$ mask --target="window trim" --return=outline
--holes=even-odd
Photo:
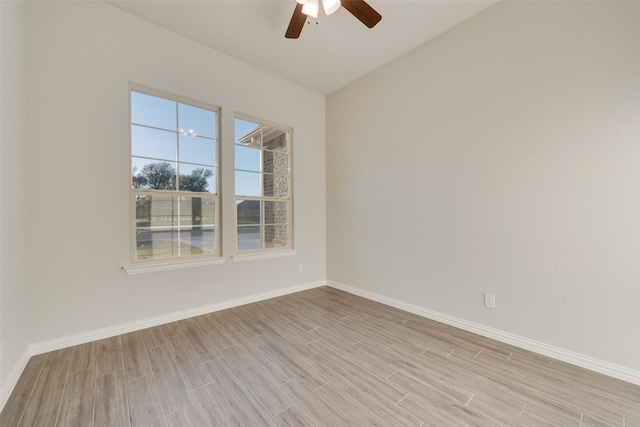
[[[240,262],[256,260],[261,259],[278,258],[282,257],[293,256],[297,254],[297,251],[292,249],[288,250],[275,250],[276,248],[270,248],[265,250],[255,251],[245,251],[246,253],[241,253],[235,254],[231,257],[234,262]]]
[[[172,270],[178,269],[222,264],[226,262],[226,258],[214,256],[200,257],[194,257],[178,259],[170,261],[162,261],[164,262],[154,261],[141,263],[137,263],[125,266],[123,269],[127,275],[134,275],[153,272]]]
[[[210,104],[129,82],[128,87],[128,134],[129,144],[128,148],[129,166],[128,192],[129,196],[129,265],[122,268],[128,275],[206,265],[224,264],[222,240],[222,205],[221,184],[221,113],[222,109],[219,105]],[[142,190],[133,188],[131,180],[131,172],[133,167],[132,108],[132,91],[182,104],[215,112],[215,134],[216,154],[215,161],[216,185],[215,192],[209,193],[204,193],[175,190]],[[192,197],[212,197],[215,201],[215,254],[209,254],[147,260],[136,260],[136,209],[134,198],[136,193],[143,193],[179,197],[183,196]]]

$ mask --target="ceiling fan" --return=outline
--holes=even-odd
[[[322,0],[323,7],[326,14],[329,15],[336,11],[341,5],[369,28],[373,27],[383,18],[379,13],[363,0]],[[290,38],[297,39],[300,35],[308,16],[317,18],[320,6],[320,0],[296,0],[297,3],[285,35],[286,38]]]

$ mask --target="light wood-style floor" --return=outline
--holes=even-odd
[[[494,341],[330,288],[323,287],[32,357],[0,417],[0,426],[270,426],[550,426],[640,426],[640,387]]]

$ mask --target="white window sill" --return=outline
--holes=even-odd
[[[285,251],[273,251],[261,252],[242,254],[237,254],[232,256],[233,262],[240,262],[260,259],[264,259],[282,257],[297,255],[295,250],[287,250]]]
[[[206,258],[192,259],[178,260],[162,262],[134,264],[123,267],[123,269],[127,275],[133,275],[153,272],[170,270],[186,268],[222,264],[227,260],[221,257],[214,258]]]

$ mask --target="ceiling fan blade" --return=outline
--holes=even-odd
[[[341,3],[344,8],[352,14],[364,24],[369,28],[373,27],[383,18],[379,13],[363,0],[342,0]]]
[[[285,34],[285,38],[290,38],[297,39],[300,35],[306,21],[307,17],[302,11],[303,5],[299,3],[297,3],[288,27]]]

